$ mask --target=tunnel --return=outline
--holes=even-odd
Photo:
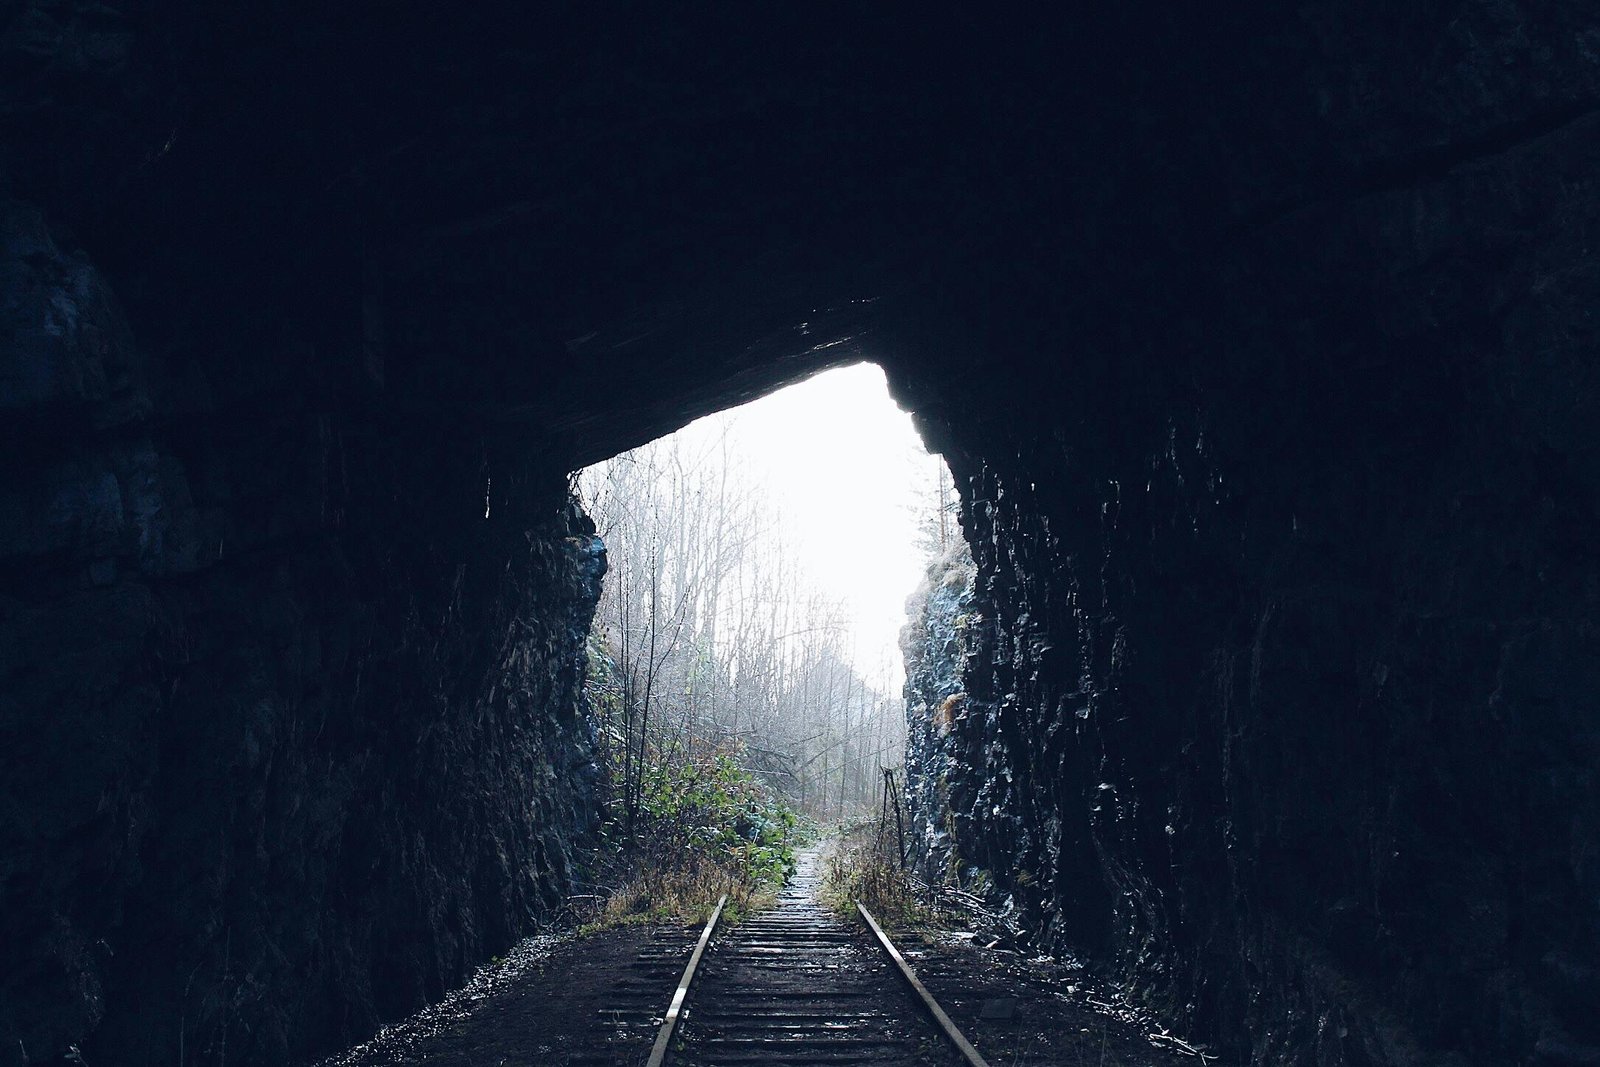
[[[439,997],[558,908],[594,821],[580,651],[605,568],[592,525],[567,494],[567,473],[826,368],[870,359],[954,475],[975,570],[961,712],[940,742],[952,822],[967,854],[1014,902],[1039,952],[1075,953],[1149,1009],[1242,1063],[1333,1067],[1600,1063],[1600,678],[1596,309],[1600,304],[1600,26],[1585,6],[1512,0],[1076,7],[1031,15],[905,8],[639,12],[585,5],[223,5],[23,0],[0,19],[0,1063],[308,1063]]]

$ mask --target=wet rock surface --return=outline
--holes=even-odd
[[[971,648],[972,598],[975,568],[964,542],[949,547],[928,566],[924,582],[907,601],[908,622],[900,637],[906,676],[904,694],[908,727],[904,776],[909,828],[906,846],[924,878],[934,885],[980,883],[976,888],[988,889],[986,872],[972,866],[963,869],[962,857],[976,857],[983,849],[971,835],[974,792],[984,778],[982,747],[986,734],[970,725],[962,671]]]
[[[579,708],[582,649],[605,561],[588,521],[567,502],[560,474],[509,462],[488,491],[488,437],[458,428],[386,424],[333,405],[243,413],[215,402],[191,412],[164,395],[99,272],[54,236],[37,210],[9,203],[1,214],[6,456],[0,484],[0,754],[2,768],[0,1057],[44,1059],[78,1045],[87,1062],[287,1062],[441,996],[482,959],[532,930],[570,891],[574,855],[595,819],[591,727]]]
[[[1307,210],[1238,240],[1220,257],[1208,337],[1190,336],[1192,305],[1167,321],[1192,354],[1175,381],[1165,345],[1123,344],[1064,424],[1048,412],[1007,458],[963,461],[965,524],[979,566],[963,685],[971,802],[955,799],[955,816],[972,820],[970,855],[1033,914],[1042,942],[1075,945],[1139,988],[1168,1015],[1233,1037],[1231,1053],[1294,1063],[1578,1063],[1595,1053],[1595,924],[1596,734],[1586,712],[1593,688],[1596,559],[1572,533],[1590,522],[1598,466],[1571,417],[1597,400],[1587,372],[1574,372],[1593,341],[1585,327],[1549,332],[1600,278],[1566,235],[1593,222],[1593,200],[1559,191],[1595,148],[1594,128],[1582,124],[1418,185]]]

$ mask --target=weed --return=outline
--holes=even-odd
[[[934,920],[934,913],[921,899],[914,881],[897,854],[897,836],[874,819],[845,827],[826,859],[822,898],[832,909],[854,920],[856,901],[862,903],[886,926],[902,927],[926,924]]]
[[[664,920],[703,921],[720,895],[729,895],[725,921],[734,922],[767,903],[794,868],[794,849],[807,835],[796,813],[766,786],[738,766],[730,752],[691,755],[676,747],[653,753],[643,778],[639,808],[630,838],[620,815],[607,824],[608,841],[601,860],[615,888],[586,930]]]

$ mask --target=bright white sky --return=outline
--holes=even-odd
[[[703,418],[678,431],[692,445],[708,445],[726,428],[732,446],[783,513],[786,538],[803,561],[812,583],[831,599],[841,600],[856,619],[856,665],[869,680],[886,682],[896,696],[904,676],[897,635],[906,620],[904,602],[920,581],[926,564],[916,543],[919,510],[928,507],[944,460],[925,451],[910,418],[891,400],[882,370],[873,364],[860,364],[825,372],[736,409]]]

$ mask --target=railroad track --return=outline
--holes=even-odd
[[[862,925],[846,924],[814,899],[820,878],[818,853],[813,849],[799,856],[796,873],[780,894],[775,908],[745,921],[719,943],[710,943],[719,916],[713,915],[685,969],[657,1035],[647,1067],[717,1067],[843,1064],[987,1067],[933,1000],[867,911],[861,907]]]
[[[642,1048],[656,1036],[661,1026],[662,1012],[662,992],[681,976],[691,952],[684,944],[681,929],[655,928],[645,935],[634,958],[620,977],[610,982],[607,1007],[600,1012],[597,1044],[588,1048],[568,1048],[563,1050],[565,1067],[617,1067],[619,1049]]]

